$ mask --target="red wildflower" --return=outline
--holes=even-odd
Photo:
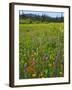
[[[33,67],[36,63],[35,59],[33,59],[32,61],[32,65]]]

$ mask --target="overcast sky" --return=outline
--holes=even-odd
[[[64,16],[64,13],[62,12],[42,12],[38,11],[40,12],[36,11],[26,11],[20,10],[20,14],[21,16],[22,12],[25,14],[31,14],[42,15],[46,15],[52,17],[59,17]]]

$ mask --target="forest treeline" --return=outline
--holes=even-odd
[[[42,15],[30,14],[21,14],[23,15],[19,15],[20,20],[19,23],[22,24],[27,24],[40,23],[45,23],[58,22],[56,23],[64,22],[64,18],[61,14],[61,17],[51,17],[46,15]]]

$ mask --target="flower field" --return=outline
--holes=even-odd
[[[40,78],[48,78],[59,77],[63,77],[64,75],[64,23],[50,23],[46,24],[41,23],[37,24],[19,24],[19,78],[22,79]]]

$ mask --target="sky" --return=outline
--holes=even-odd
[[[25,14],[31,14],[42,15],[40,16],[45,15],[52,17],[59,17],[64,16],[64,12],[42,12],[38,11],[40,12],[36,11],[24,11],[20,10],[20,14],[22,14],[22,12]]]

